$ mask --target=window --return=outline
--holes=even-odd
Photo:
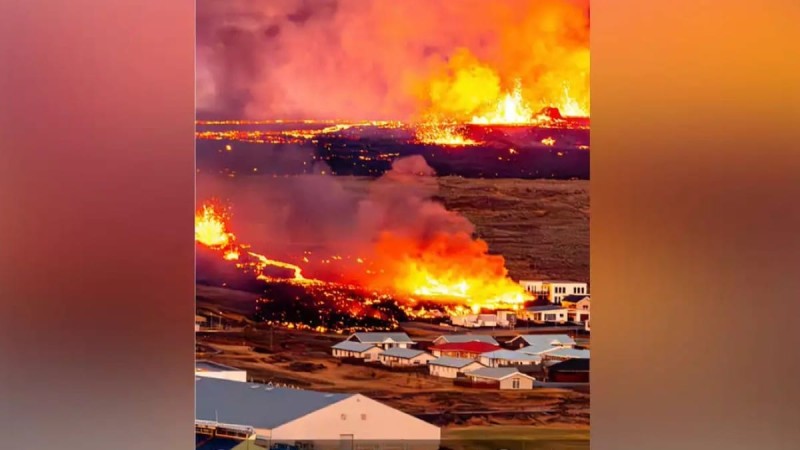
[[[544,316],[546,321],[553,321],[556,319],[556,315],[554,314],[545,314],[545,316]]]
[[[518,379],[513,379],[512,382],[512,388],[515,389],[519,389],[520,387],[520,380]]]
[[[366,420],[367,416],[366,414],[361,414],[361,420],[364,421]]]
[[[347,419],[347,415],[345,414],[341,414],[341,420],[345,420]]]

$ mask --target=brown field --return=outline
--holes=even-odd
[[[331,356],[330,347],[345,337],[337,334],[323,334],[294,330],[247,327],[243,330],[229,333],[201,333],[196,340],[204,349],[196,355],[198,359],[207,359],[247,370],[253,381],[290,385],[302,388],[336,392],[358,392],[411,414],[420,416],[431,422],[450,426],[496,424],[540,426],[564,425],[587,426],[589,421],[589,393],[570,390],[537,388],[531,391],[518,391],[479,390],[454,386],[452,381],[430,376],[425,372],[403,372],[386,368],[342,363]]]
[[[489,243],[490,251],[504,256],[511,276],[515,279],[570,279],[589,282],[589,180],[575,180],[467,179],[452,177],[439,177],[441,199],[448,208],[462,213],[476,225],[477,235]]]

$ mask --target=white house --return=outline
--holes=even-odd
[[[539,364],[543,359],[539,356],[511,350],[501,349],[481,354],[478,361],[485,366],[490,367],[499,367],[519,365],[528,365]]]
[[[456,378],[459,373],[463,373],[485,367],[480,363],[473,359],[466,358],[440,357],[428,362],[429,372],[431,375],[440,377],[453,379]]]
[[[433,340],[433,345],[438,345],[448,343],[461,343],[477,341],[495,345],[499,345],[495,338],[490,335],[476,334],[454,334],[452,335],[442,335]]]
[[[417,366],[426,364],[431,360],[436,358],[432,355],[422,350],[395,347],[385,350],[378,354],[378,360],[384,365],[392,367],[401,366]]]
[[[457,326],[472,328],[482,328],[507,327],[510,323],[508,319],[508,312],[504,311],[501,311],[493,314],[477,314],[455,315],[451,316],[451,324]]]
[[[385,349],[396,347],[403,348],[409,348],[415,344],[405,332],[358,332],[348,337],[346,341],[353,341],[367,344],[371,344],[379,347]]]
[[[511,367],[500,367],[498,368],[483,368],[465,373],[465,375],[472,383],[487,383],[496,384],[499,389],[504,390],[529,390],[533,388],[534,378],[520,372],[515,368]]]
[[[565,334],[536,334],[534,335],[518,335],[509,341],[507,344],[513,348],[521,348],[531,346],[545,348],[555,346],[574,346],[576,343],[573,338]]]
[[[234,381],[243,382],[247,382],[247,373],[246,371],[218,363],[206,360],[196,360],[195,365],[195,375],[197,376],[229,380]]]
[[[521,280],[519,282],[528,293],[541,298],[545,298],[552,303],[560,303],[563,298],[568,295],[585,295],[589,293],[587,283],[575,281],[543,280]]]
[[[388,446],[402,447],[413,444],[414,448],[435,450],[439,447],[441,435],[440,428],[360,394],[330,393],[284,388],[276,388],[266,385],[197,377],[195,381],[196,389],[196,422],[245,427],[252,430],[257,445],[266,449],[275,444],[286,444],[300,446],[312,446],[316,449],[335,448],[355,448],[354,441],[361,445],[382,444],[381,448]]]
[[[563,298],[561,302],[561,305],[568,308],[568,320],[571,322],[584,324],[590,320],[590,296],[586,295],[570,295]]]
[[[555,304],[548,305],[527,307],[522,313],[523,317],[534,322],[540,323],[549,322],[563,324],[568,321],[568,308]]]
[[[383,350],[375,345],[351,341],[342,341],[332,347],[332,353],[334,357],[341,358],[355,358],[362,359],[366,361],[376,361],[379,353]]]

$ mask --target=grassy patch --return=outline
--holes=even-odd
[[[484,426],[447,428],[442,431],[442,445],[453,450],[496,450],[500,449],[515,450],[589,450],[589,428],[547,428],[512,425],[495,425],[493,426]]]

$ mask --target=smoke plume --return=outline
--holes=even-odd
[[[445,114],[464,118],[512,87],[515,79],[521,80],[525,96],[535,107],[564,101],[565,90],[570,97],[588,103],[588,0],[416,0],[394,1],[372,0],[199,0],[197,6],[197,100],[199,117],[311,119],[412,119],[424,114]]]

